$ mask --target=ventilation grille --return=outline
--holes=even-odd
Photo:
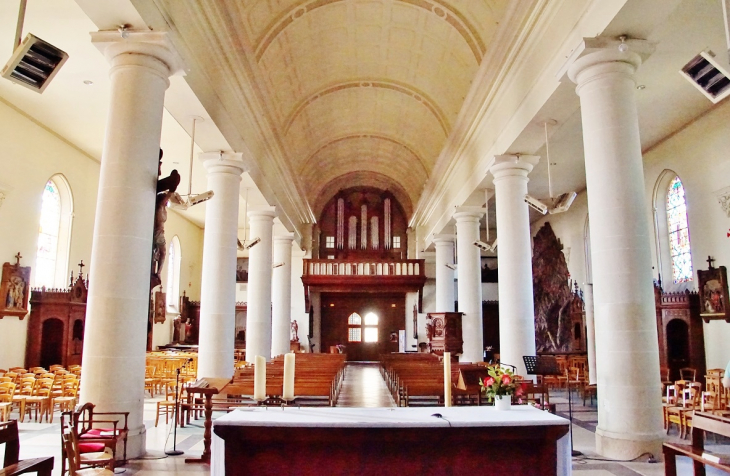
[[[713,103],[717,103],[726,97],[730,94],[730,79],[728,74],[715,60],[711,52],[707,51],[699,54],[683,67],[680,73],[708,97]]]
[[[42,93],[67,59],[68,54],[32,34],[28,34],[21,44],[15,50],[11,58],[2,70],[2,77],[33,90]]]

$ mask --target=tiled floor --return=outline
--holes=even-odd
[[[186,464],[183,460],[187,457],[198,457],[202,452],[202,420],[177,431],[177,449],[185,451],[184,456],[165,456],[164,451],[173,447],[171,426],[164,424],[164,419],[156,429],[154,426],[156,399],[146,399],[145,404],[145,423],[147,427],[147,443],[148,453],[143,459],[131,461],[124,467],[116,470],[127,475],[145,476],[150,475],[172,474],[184,476],[209,474],[209,467],[201,464]],[[659,476],[664,474],[664,465],[660,463],[647,463],[647,455],[634,462],[602,461],[595,451],[594,434],[597,421],[597,410],[595,404],[585,406],[573,397],[573,426],[574,448],[584,454],[573,459],[573,476]],[[354,363],[348,365],[345,378],[337,406],[362,407],[395,406],[375,363]],[[25,422],[19,425],[21,440],[21,458],[53,455],[57,458],[53,475],[60,475],[60,428],[57,419],[53,424]],[[557,404],[557,414],[568,417],[567,395],[565,391],[551,391],[551,402]],[[680,459],[678,471],[680,475],[692,474],[691,463],[686,459]],[[707,476],[725,474],[708,467]],[[670,439],[678,440],[674,431]]]

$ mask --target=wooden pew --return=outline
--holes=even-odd
[[[676,455],[687,456],[693,460],[694,472],[695,476],[705,476],[705,466],[711,466],[724,471],[730,474],[730,464],[716,463],[702,457],[704,451],[704,433],[708,432],[730,437],[730,418],[726,418],[709,413],[699,412],[695,412],[693,419],[692,434],[692,444],[688,445],[671,443],[667,442],[663,444],[663,451],[665,458],[665,476],[676,476]]]
[[[31,473],[36,473],[40,476],[51,476],[54,464],[54,457],[47,457],[19,460],[19,439],[17,421],[13,420],[12,421],[0,423],[0,444],[5,444],[4,466],[0,471],[0,475],[5,476],[10,476]]]

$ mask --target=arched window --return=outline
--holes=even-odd
[[[73,204],[70,189],[63,175],[57,174],[50,178],[43,189],[35,269],[33,282],[36,287],[45,286],[51,288],[63,286],[66,282],[66,275],[68,268],[68,258]]]
[[[679,177],[675,176],[669,185],[666,196],[666,207],[670,252],[674,283],[680,283],[692,281],[693,274],[690,245],[690,238],[688,226],[687,211],[684,188]]]
[[[167,267],[166,302],[167,312],[174,313],[179,313],[180,291],[180,278],[181,248],[178,236],[174,236],[171,241],[168,249],[167,258]]]

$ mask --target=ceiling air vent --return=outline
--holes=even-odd
[[[2,70],[1,75],[5,78],[35,91],[42,93],[68,58],[68,54],[32,34],[28,34],[23,41],[15,50],[11,58]]]
[[[706,51],[700,53],[684,66],[680,72],[686,78],[702,92],[709,99],[716,104],[730,94],[730,75],[717,61],[711,51]]]

